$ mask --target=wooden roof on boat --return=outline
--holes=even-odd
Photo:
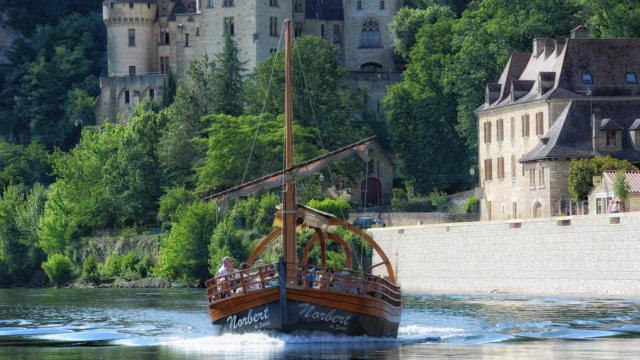
[[[251,194],[260,190],[275,188],[280,186],[284,183],[298,177],[311,175],[325,168],[331,163],[344,159],[352,155],[357,154],[365,161],[370,161],[369,149],[375,142],[375,136],[358,141],[350,145],[340,148],[323,155],[290,167],[282,171],[275,172],[254,180],[215,194],[207,195],[202,198],[205,200],[215,200],[219,202],[223,202],[234,198]]]

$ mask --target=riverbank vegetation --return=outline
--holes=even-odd
[[[161,103],[142,103],[127,124],[93,127],[99,76],[106,74],[105,31],[100,18],[100,1],[73,1],[53,2],[0,0],[7,24],[21,33],[8,52],[8,64],[0,67],[0,286],[63,284],[74,281],[90,284],[155,277],[188,284],[200,283],[217,270],[224,255],[243,261],[252,245],[271,230],[278,200],[275,191],[230,202],[223,207],[201,200],[203,194],[216,192],[280,168],[282,163],[283,57],[276,52],[248,73],[232,39],[226,37],[224,51],[212,58],[202,56],[187,67],[185,78],[165,93]],[[297,160],[307,159],[374,133],[395,157],[404,190],[394,191],[394,207],[442,207],[443,193],[467,189],[476,181],[468,171],[476,163],[477,135],[473,111],[482,101],[485,84],[496,79],[512,51],[530,51],[531,38],[565,36],[573,26],[586,23],[597,36],[639,36],[638,13],[628,2],[531,0],[412,0],[399,11],[392,24],[398,67],[404,68],[403,81],[391,87],[383,103],[384,117],[365,108],[367,88],[347,86],[347,74],[333,45],[319,37],[303,36],[295,40],[293,86]],[[342,218],[348,217],[349,203],[324,199],[330,186],[348,188],[355,177],[346,165],[336,165],[326,177],[333,182],[323,183],[316,177],[299,180],[299,200]],[[356,236],[344,235],[359,255],[357,265],[365,267],[371,250]],[[340,248],[329,248],[329,264],[340,265],[345,261]],[[278,250],[276,245],[265,252],[264,261],[277,260]],[[582,195],[584,179],[575,181],[576,196]],[[314,249],[309,258],[318,259]]]

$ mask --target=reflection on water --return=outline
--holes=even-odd
[[[399,339],[354,338],[329,336],[321,334],[287,335],[267,334],[219,335],[209,322],[203,290],[189,289],[44,289],[40,290],[0,289],[0,359],[157,359],[238,358],[264,359],[275,358],[428,358],[537,359],[545,358],[572,359],[607,359],[640,358],[640,300],[546,298],[536,297],[415,295],[406,297]]]

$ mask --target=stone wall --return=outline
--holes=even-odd
[[[501,293],[561,295],[640,296],[640,261],[637,254],[640,249],[640,236],[637,230],[640,225],[640,213],[625,213],[614,216],[596,215],[520,220],[465,223],[371,229],[371,233],[389,257],[405,292],[464,293]],[[379,258],[374,255],[373,263],[379,263]],[[380,273],[385,271],[379,267],[374,270]]]

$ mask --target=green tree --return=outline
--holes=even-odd
[[[408,60],[409,54],[416,42],[416,37],[421,27],[428,23],[433,24],[439,17],[454,17],[453,13],[448,7],[442,6],[430,6],[425,9],[419,9],[403,7],[396,13],[390,25],[393,36],[393,42],[394,52]]]
[[[570,195],[574,201],[585,200],[589,190],[593,187],[593,177],[602,175],[603,171],[615,171],[620,170],[624,171],[633,170],[637,170],[637,168],[626,160],[618,160],[606,155],[606,157],[596,157],[588,159],[577,159],[573,160],[569,163],[568,186]]]
[[[247,71],[244,67],[244,63],[239,60],[239,50],[235,42],[229,33],[225,33],[223,51],[217,55],[215,61],[216,65],[213,71],[214,75],[214,80],[213,93],[215,108],[214,112],[220,114],[225,114],[235,116],[241,115],[243,111],[243,82],[244,78],[243,74]]]
[[[75,278],[76,272],[75,266],[71,260],[67,256],[60,254],[51,254],[46,262],[42,263],[42,268],[45,272],[51,282],[57,286],[63,285],[70,282]]]
[[[181,210],[197,200],[197,196],[191,191],[182,186],[178,186],[166,189],[159,201],[159,208],[157,218],[164,226],[176,220],[176,217]]]
[[[346,200],[342,199],[336,199],[326,198],[321,200],[315,199],[308,202],[308,206],[315,209],[331,214],[339,218],[344,220],[348,219],[351,210],[351,206]]]
[[[337,48],[321,37],[304,35],[294,41],[292,51],[292,72],[293,110],[295,123],[314,130],[318,127],[326,148],[335,148],[347,144],[371,134],[370,124],[365,123],[362,117],[353,114],[362,110],[364,94],[355,92],[346,85],[347,73],[345,68],[339,65]],[[284,114],[284,57],[279,52],[272,54],[264,61],[258,65],[246,85],[247,113],[258,115],[262,113]],[[309,98],[313,101],[311,105]]]
[[[22,187],[13,185],[7,187],[0,198],[0,286],[15,285],[26,285],[33,281],[39,272],[40,264],[44,258],[43,253],[36,247],[38,238],[37,226],[42,216],[46,195],[44,187],[37,184],[26,194]]]
[[[282,169],[284,147],[283,143],[284,133],[284,121],[282,117],[275,118],[269,115],[256,116],[252,115],[236,117],[225,115],[210,115],[203,119],[212,126],[208,129],[209,137],[207,143],[208,147],[204,163],[197,170],[198,180],[197,191],[204,192],[219,191],[239,184],[243,180],[247,181],[269,173]],[[296,124],[294,128],[296,153],[296,161],[302,161],[318,155],[319,151],[311,142],[312,136],[311,132]],[[252,149],[251,161],[247,164]],[[255,134],[258,127],[260,131]]]
[[[635,38],[640,37],[640,9],[638,1],[634,0],[579,0],[578,2],[583,9],[584,16],[587,20],[587,24],[596,36],[605,38],[616,37]]]
[[[27,146],[17,145],[13,145],[0,140],[0,192],[10,184],[21,184],[29,188],[36,183],[47,185],[53,180],[51,175],[52,167],[52,157],[43,146],[36,142],[34,142]]]
[[[629,185],[626,181],[626,172],[623,170],[618,170],[614,179],[613,186],[615,195],[623,202],[628,198],[630,191]]]
[[[208,250],[212,235],[217,223],[217,207],[212,203],[196,201],[178,213],[176,220],[172,225],[171,232],[161,247],[157,266],[154,270],[156,275],[171,280],[204,282],[209,276],[208,262],[209,258]]]
[[[41,245],[46,254],[64,253],[73,247],[75,239],[89,230],[113,226],[125,226],[150,222],[155,219],[157,206],[156,202],[161,193],[161,178],[157,153],[157,141],[165,120],[161,114],[156,113],[151,109],[140,106],[128,126],[106,124],[100,132],[84,131],[80,144],[67,154],[60,154],[54,163],[54,170],[57,180],[51,187],[51,192],[45,208],[45,215],[40,225]]]

